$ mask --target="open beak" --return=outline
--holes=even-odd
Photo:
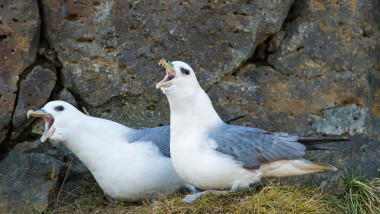
[[[45,141],[54,134],[55,128],[52,126],[54,122],[54,119],[51,114],[50,114],[43,109],[38,109],[36,110],[28,110],[27,115],[28,119],[31,116],[36,117],[40,117],[44,119],[45,121],[45,130],[43,134],[40,139],[42,143],[43,142]]]
[[[166,68],[166,75],[163,80],[159,82],[156,86],[156,89],[158,89],[162,87],[166,88],[171,86],[172,85],[172,81],[174,80],[176,76],[176,72],[175,72],[173,64],[168,61],[164,59],[162,59],[159,61],[159,65],[161,65]]]

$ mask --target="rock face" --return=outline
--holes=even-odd
[[[23,126],[27,120],[26,114],[29,109],[34,109],[38,108],[42,106],[47,102],[54,87],[56,82],[57,77],[55,67],[49,64],[46,64],[43,66],[40,65],[33,67],[32,71],[28,74],[24,80],[21,80],[20,89],[19,95],[17,103],[13,116],[12,122],[14,130],[11,137],[12,139],[16,138],[24,126]]]
[[[336,136],[351,138],[351,142],[328,145],[336,150],[308,153],[306,158],[312,161],[329,163],[341,170],[348,168],[356,170],[360,167],[366,176],[377,176],[379,170],[380,114],[380,2],[375,0],[361,1],[315,1],[309,0],[265,1],[177,1],[71,0],[65,1],[31,0],[0,3],[0,142],[7,138],[0,148],[0,153],[9,149],[4,146],[37,139],[43,131],[44,124],[41,120],[27,121],[25,115],[26,109],[42,107],[47,100],[58,99],[66,100],[81,109],[85,107],[90,115],[109,119],[135,128],[152,127],[169,124],[169,109],[165,96],[153,86],[164,77],[163,69],[157,64],[160,59],[181,60],[189,63],[196,72],[200,83],[210,96],[217,111],[224,120],[237,118],[231,123],[304,136]],[[67,166],[65,162],[72,154],[49,144],[38,146],[38,154],[21,151],[17,146],[0,164],[0,168],[21,173],[23,169],[41,167],[43,173],[49,170],[42,163],[50,158],[57,158],[57,168]],[[342,171],[295,178],[295,182],[315,181],[321,183],[335,183]],[[30,182],[47,189],[52,188],[44,181],[32,178],[18,187],[26,188]],[[32,203],[41,204],[53,200],[46,190],[44,196],[30,199]],[[12,194],[0,195],[0,202],[4,197],[14,206],[22,206]],[[6,184],[0,192],[18,192]],[[9,158],[24,163],[17,166]],[[2,176],[5,182],[14,178]],[[33,176],[37,177],[43,175],[33,171]],[[63,181],[62,174],[58,174],[58,181]],[[31,186],[30,194],[38,189]],[[37,166],[32,160],[41,160]],[[34,98],[28,97],[31,92]]]
[[[16,100],[17,84],[20,74],[35,61],[39,38],[40,26],[40,21],[37,0],[27,0],[23,1],[1,1],[0,4],[0,85],[0,144],[6,137],[9,129],[15,102]]]
[[[351,138],[353,142],[331,146],[337,150],[331,152],[316,152],[308,154],[307,158],[317,162],[326,162],[336,166],[340,169],[349,168],[358,170],[359,166],[367,175],[377,176],[380,162],[378,150],[379,146],[379,115],[378,111],[380,80],[379,70],[380,56],[380,16],[379,1],[367,2],[361,2],[297,1],[293,6],[280,32],[258,46],[256,52],[251,60],[231,75],[226,75],[220,82],[208,91],[219,113],[230,116],[249,115],[234,123],[250,126],[259,127],[272,131],[283,131],[299,135],[339,135]],[[329,178],[335,180],[339,178],[339,173],[314,174],[315,179]],[[375,163],[374,168],[367,163]],[[304,180],[310,178],[299,177]],[[357,160],[368,160],[363,162]]]
[[[58,1],[42,0],[44,23],[44,34],[52,46],[58,53],[58,57],[63,64],[62,73],[62,80],[63,86],[74,92],[92,113],[121,122],[134,127],[143,127],[156,126],[167,121],[168,115],[166,100],[154,86],[156,82],[162,78],[163,74],[157,64],[161,58],[176,59],[182,59],[192,63],[193,68],[198,70],[198,77],[206,89],[220,79],[224,75],[232,72],[252,55],[257,44],[263,41],[270,35],[279,30],[290,8],[292,1],[268,1],[264,3],[232,1],[234,2],[196,3],[171,1],[167,3],[156,1],[144,1],[140,2],[126,1],[92,1],[88,5],[87,1],[68,1],[63,8]]]
[[[0,197],[1,201],[7,204],[10,210],[7,211],[18,213],[29,213],[37,210],[41,211],[52,205],[54,206],[53,196],[49,196],[54,192],[58,195],[60,185],[54,186],[59,182],[60,176],[65,175],[68,169],[67,164],[63,162],[65,150],[59,149],[58,150],[49,144],[42,144],[39,140],[32,142],[26,142],[18,144],[2,162],[0,162]],[[69,169],[72,171],[75,170],[77,174],[84,173],[77,167]],[[6,210],[0,210],[2,213]],[[70,179],[70,176],[66,178]],[[80,164],[75,165],[80,166]]]

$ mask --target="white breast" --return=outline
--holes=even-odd
[[[220,126],[223,122],[215,111],[209,98],[203,90],[199,88],[194,96],[187,99],[181,100],[173,95],[168,97],[171,110],[171,117],[170,146],[173,165],[178,174],[187,182],[199,188],[206,189],[212,189],[229,188],[233,186],[246,187],[252,182],[258,181],[262,173],[242,168],[242,164],[232,159],[232,157],[224,155],[215,151],[217,144],[211,139],[207,137],[208,133]]]
[[[92,166],[92,173],[99,184],[107,194],[116,199],[126,199],[135,200],[145,196],[156,197],[157,193],[166,194],[171,193],[174,189],[185,185],[184,181],[176,174],[172,165],[170,158],[162,157],[156,150],[150,142],[143,143],[121,144],[116,147],[118,148],[107,148],[108,151],[101,151],[109,154]]]
[[[243,169],[241,163],[234,160],[231,156],[227,156],[217,152],[214,150],[215,146],[212,140],[199,137],[195,135],[173,135],[171,142],[171,156],[174,168],[181,177],[188,183],[202,189],[214,189],[229,188],[233,186],[238,186],[241,188],[248,187],[250,183],[259,181],[262,174],[257,171]]]

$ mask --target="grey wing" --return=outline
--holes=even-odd
[[[170,127],[168,126],[164,126],[160,127],[152,128],[148,129],[136,130],[135,134],[129,137],[129,142],[134,142],[149,141],[155,144],[159,149],[162,154],[167,157],[170,157]]]
[[[209,137],[215,140],[218,146],[215,151],[232,156],[234,159],[242,162],[244,168],[253,169],[258,169],[262,163],[270,162],[283,159],[298,159],[305,155],[306,147],[297,141],[299,137],[282,134],[278,134],[274,135],[263,130],[249,127],[246,127],[224,124],[212,132]]]

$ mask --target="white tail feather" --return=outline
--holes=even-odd
[[[283,177],[296,176],[319,172],[326,171],[335,171],[338,169],[333,166],[326,164],[321,164],[309,162],[307,162],[300,160],[279,160],[281,161],[270,162],[272,163],[267,163],[262,165],[259,170],[263,173],[263,177]]]

